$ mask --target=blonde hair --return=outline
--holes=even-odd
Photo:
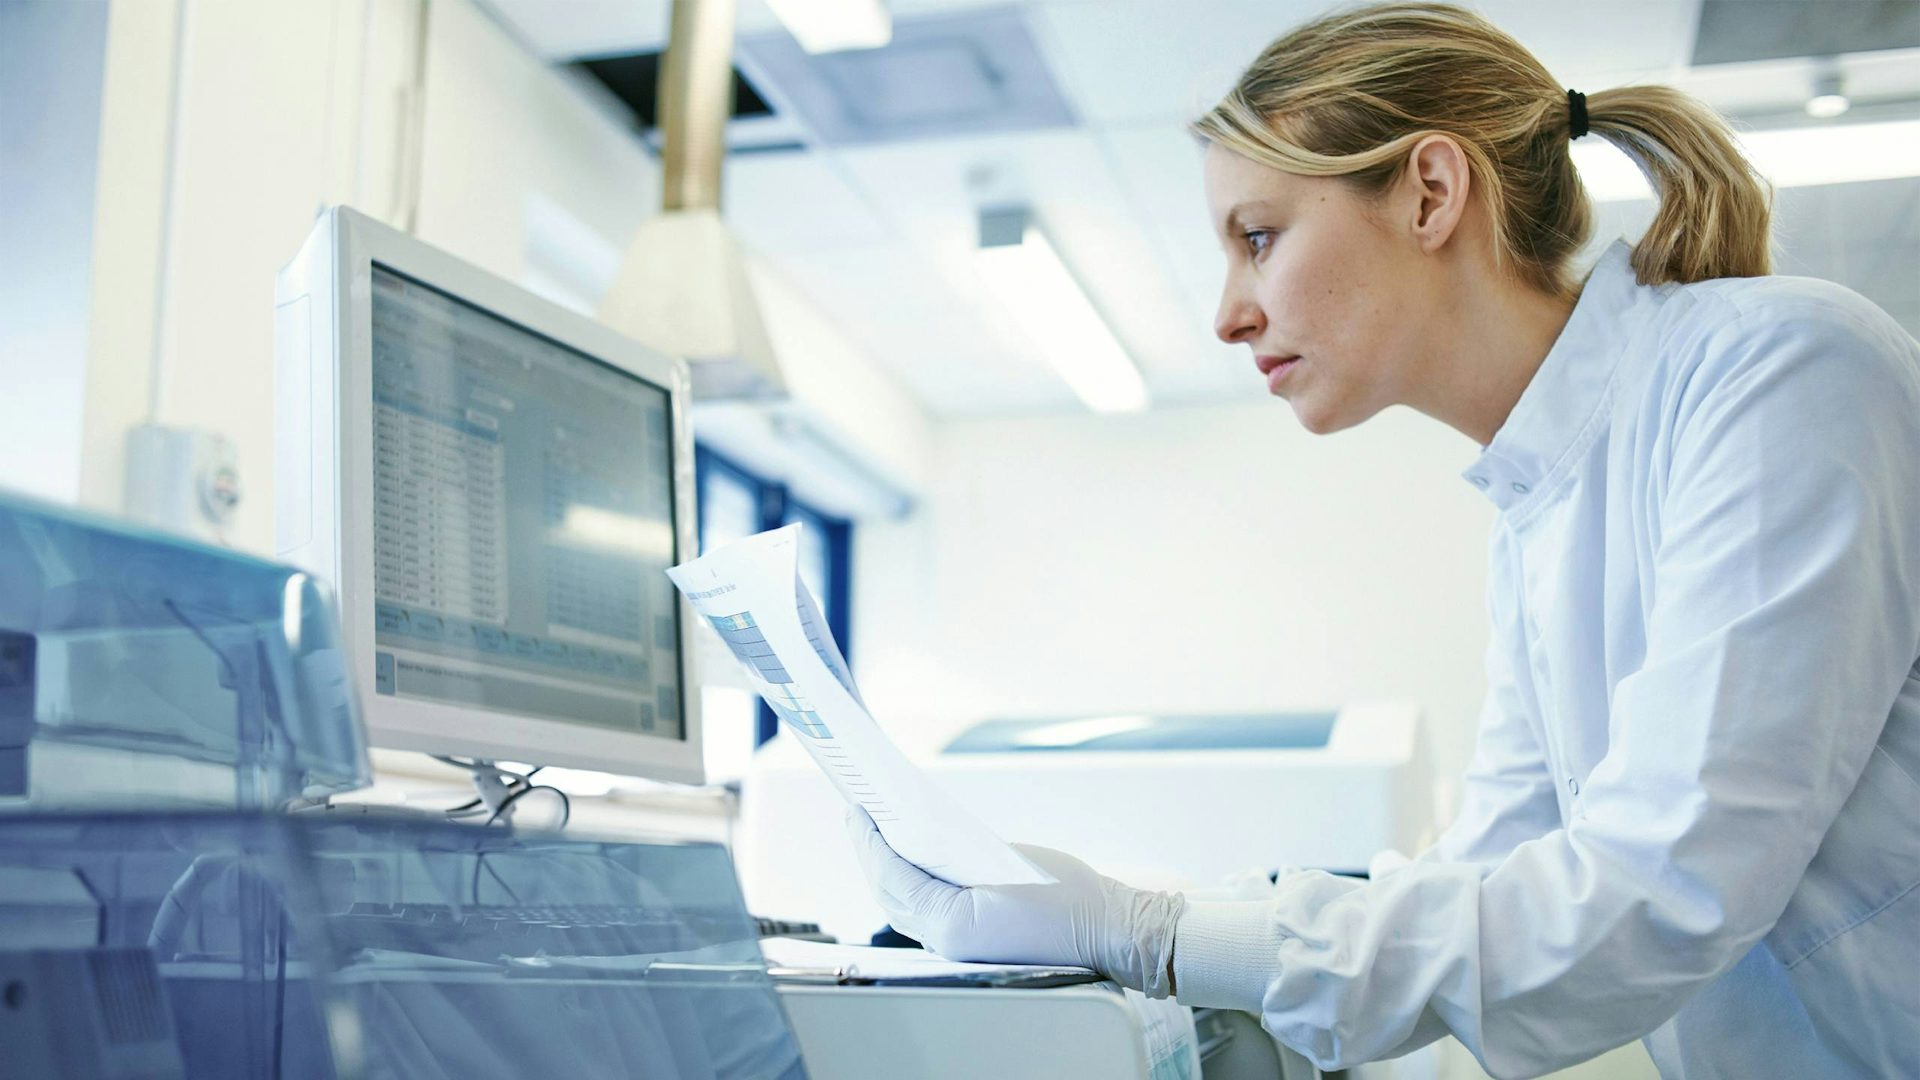
[[[1332,13],[1271,43],[1218,105],[1194,124],[1196,134],[1252,160],[1296,175],[1345,177],[1366,193],[1381,193],[1401,174],[1413,145],[1431,134],[1449,135],[1461,146],[1492,225],[1496,261],[1530,285],[1558,296],[1578,292],[1568,265],[1591,231],[1592,207],[1570,157],[1571,98],[1527,49],[1477,14],[1442,3],[1389,3]],[[1632,255],[1632,267],[1644,285],[1769,274],[1770,187],[1742,156],[1723,120],[1703,103],[1665,86],[1633,86],[1595,92],[1585,100],[1589,129],[1633,157],[1656,188],[1660,208]]]

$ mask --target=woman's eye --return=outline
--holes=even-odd
[[[1253,256],[1257,257],[1264,253],[1272,244],[1277,234],[1273,230],[1253,229],[1244,232],[1244,238],[1250,252]]]

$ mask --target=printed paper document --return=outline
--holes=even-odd
[[[938,788],[898,749],[869,714],[815,600],[798,574],[799,524],[740,540],[666,572],[703,619],[714,628],[745,669],[753,685],[848,801],[864,807],[894,850],[931,874],[957,885],[1048,883],[1052,881],[952,797]]]

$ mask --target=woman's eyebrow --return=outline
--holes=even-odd
[[[1242,212],[1255,209],[1267,208],[1269,204],[1267,200],[1249,200],[1234,205],[1226,214],[1222,225],[1223,233],[1230,236],[1235,234],[1243,227]]]

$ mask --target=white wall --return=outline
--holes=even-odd
[[[932,428],[925,410],[897,379],[879,365],[840,327],[809,302],[793,284],[766,266],[755,261],[750,275],[760,309],[793,397],[803,405],[812,421],[887,479],[912,492],[925,488],[931,467]]]
[[[81,462],[82,499],[105,510],[122,508],[126,432],[147,420],[223,433],[237,448],[243,494],[230,539],[238,547],[270,553],[272,540],[273,281],[325,203],[352,199],[357,99],[341,87],[357,87],[366,13],[380,1],[260,5],[249,0],[150,0],[111,5],[95,232],[86,422]]]
[[[0,163],[0,292],[0,487],[69,502],[78,498],[85,382],[86,320],[95,177],[107,27],[107,5],[28,0],[0,5]]]
[[[459,0],[431,4],[425,105],[417,81],[422,9],[417,0],[361,0],[263,5],[247,0],[113,4],[96,250],[96,297],[82,485],[90,504],[121,508],[125,433],[147,419],[222,433],[236,446],[244,494],[230,538],[238,548],[272,552],[273,280],[326,204],[347,203],[396,224],[417,215],[431,238],[505,277],[519,276],[525,194],[541,182],[576,196],[645,189],[653,173],[644,155],[627,149],[617,126],[567,95],[554,76]],[[645,196],[590,205],[605,228],[631,228]],[[174,63],[174,21],[182,11],[181,45]],[[168,106],[177,79],[179,111],[174,121]]]
[[[125,434],[147,419],[222,433],[236,445],[245,494],[229,539],[239,548],[272,553],[273,279],[328,202],[352,204],[512,281],[528,282],[534,229],[557,217],[605,250],[622,251],[637,225],[658,207],[658,166],[619,119],[588,92],[528,52],[468,0],[437,0],[423,10],[419,0],[365,0],[262,4],[247,0],[145,0],[110,5],[99,153],[99,197],[93,220],[93,288],[89,330],[84,434],[76,456],[82,500],[108,511],[122,507]],[[910,476],[923,472],[925,419],[897,384],[784,293],[768,320],[798,392],[820,404],[824,417],[858,449]],[[169,164],[170,101],[177,75],[180,102],[176,154]],[[51,393],[36,390],[12,402],[44,411]],[[175,19],[184,11],[178,67],[174,61]]]
[[[419,167],[418,236],[511,281],[524,281],[529,267],[529,205],[544,200],[616,251],[659,203],[659,166],[611,114],[600,109],[584,91],[529,53],[471,4],[459,1],[433,3],[425,73],[424,136]]]
[[[1078,415],[950,423],[937,431],[934,475],[924,519],[892,527],[920,542],[892,544],[880,605],[889,610],[878,657],[866,648],[876,629],[863,623],[856,629],[863,687],[917,745],[940,742],[959,724],[982,717],[1148,710],[1213,711],[1327,706],[1362,697],[1415,698],[1431,712],[1441,775],[1457,773],[1469,748],[1483,683],[1485,541],[1492,507],[1457,475],[1477,449],[1442,426],[1399,409],[1350,432],[1323,439],[1304,433],[1281,402],[1261,402],[1113,417]]]

